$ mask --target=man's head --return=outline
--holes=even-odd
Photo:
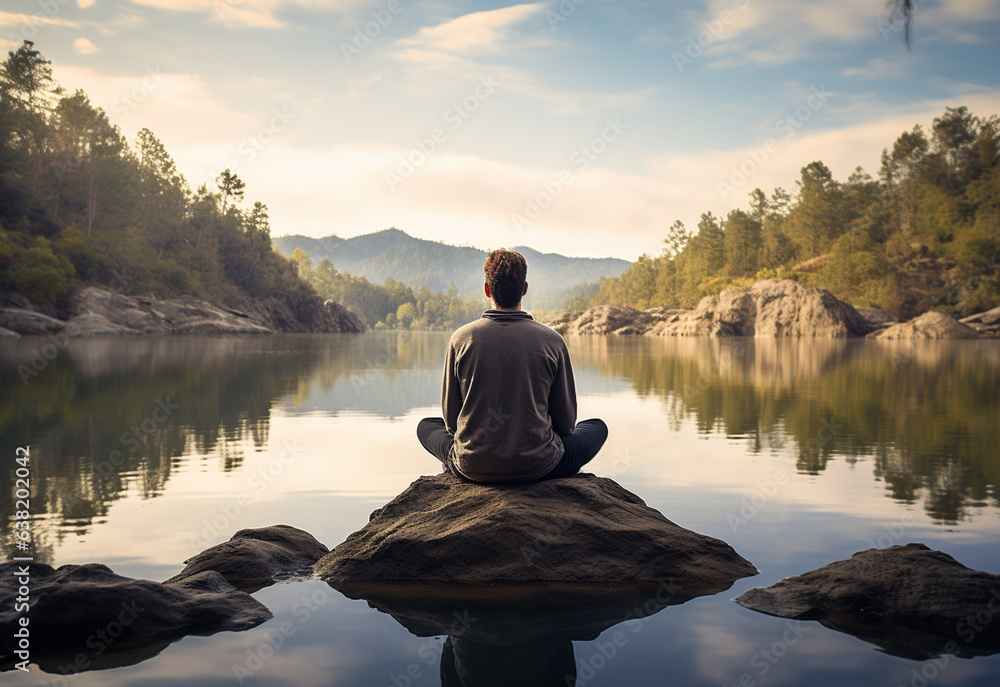
[[[518,307],[527,288],[526,277],[527,266],[524,257],[516,252],[504,249],[500,249],[490,252],[484,265],[485,283],[485,290],[487,297],[491,298],[497,307],[503,309],[513,309]]]

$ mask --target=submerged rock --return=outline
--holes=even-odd
[[[895,655],[921,660],[944,652],[960,656],[987,655],[1000,652],[1000,622],[982,619],[1000,620],[1000,576],[967,568],[948,555],[918,543],[867,550],[802,575],[787,578],[769,587],[751,589],[736,599],[737,603],[749,609],[786,618],[818,621],[827,627],[859,637]]]
[[[229,541],[213,546],[185,561],[186,567],[175,576],[167,580],[167,584],[176,583],[207,571],[215,571],[236,588],[254,591],[277,581],[303,573],[311,573],[312,566],[330,550],[304,530],[285,525],[275,525],[267,527],[239,530]]]
[[[980,333],[975,329],[967,324],[960,322],[950,315],[934,311],[929,311],[904,323],[896,324],[872,333],[869,338],[882,340],[901,339],[973,339],[980,338]]]
[[[187,635],[209,635],[217,632],[248,630],[272,617],[271,612],[247,593],[237,590],[215,572],[205,572],[177,582],[162,583],[119,576],[101,564],[65,565],[55,569],[43,563],[0,563],[0,652],[4,655],[0,669],[9,671],[18,661],[15,633],[21,614],[14,609],[22,579],[26,579],[30,592],[29,622],[31,661],[51,672],[78,671],[132,664],[156,654],[171,642]],[[27,575],[17,574],[27,568]]]
[[[418,479],[392,501],[372,514],[370,521],[317,563],[315,573],[332,584],[355,581],[391,581],[536,582],[540,581],[629,582],[733,580],[759,573],[725,542],[679,527],[612,480],[588,474],[527,484],[483,485],[469,483],[447,473]]]

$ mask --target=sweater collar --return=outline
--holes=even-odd
[[[533,320],[532,316],[523,310],[515,312],[508,312],[491,309],[485,311],[480,318],[502,321],[521,320]]]

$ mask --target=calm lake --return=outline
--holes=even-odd
[[[779,341],[592,337],[570,339],[581,417],[603,417],[611,438],[588,470],[613,478],[678,524],[727,541],[762,572],[727,589],[606,630],[597,640],[572,642],[581,685],[886,685],[931,685],[995,686],[1000,678],[1000,656],[920,661],[891,655],[860,639],[806,621],[790,635],[788,621],[743,609],[731,600],[746,590],[826,565],[867,548],[921,541],[971,568],[1000,572],[1000,341],[892,343],[860,341]],[[368,521],[368,516],[420,475],[437,473],[440,465],[415,441],[417,419],[439,413],[440,380],[448,334],[394,332],[359,335],[302,335],[72,340],[24,383],[17,370],[48,342],[39,336],[0,342],[0,452],[8,461],[0,472],[0,508],[6,522],[13,522],[14,448],[31,446],[33,527],[36,559],[53,564],[100,562],[122,575],[162,581],[181,570],[183,560],[244,528],[283,523],[307,530],[331,548]],[[276,585],[254,593],[276,616],[251,631],[182,639],[136,665],[61,677],[39,671],[4,673],[5,685],[239,685],[233,666],[244,666],[284,622],[294,629],[242,685],[407,687],[438,684],[443,637],[420,637],[363,601],[348,599],[318,580]],[[608,657],[608,638],[625,627],[625,641]],[[2,542],[5,562],[16,554],[9,526]],[[304,599],[316,608],[301,614]]]

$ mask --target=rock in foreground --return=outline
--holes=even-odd
[[[177,575],[169,579],[166,583],[176,583],[207,571],[216,571],[234,587],[248,591],[255,591],[280,579],[292,577],[299,573],[310,573],[313,565],[330,550],[304,530],[285,525],[274,525],[268,527],[239,530],[229,541],[213,546],[185,561],[186,567]]]
[[[967,568],[948,555],[916,543],[882,549],[870,549],[799,576],[787,578],[767,588],[753,588],[736,599],[740,605],[760,612],[787,618],[818,621],[832,629],[848,633],[870,642],[895,655],[921,660],[942,653],[964,656],[985,655],[1000,652],[1000,622],[983,622],[984,614],[994,619],[1000,612],[1000,576]]]
[[[171,642],[189,634],[208,635],[225,630],[234,631],[250,629],[272,617],[271,612],[247,593],[235,589],[217,573],[205,572],[175,583],[162,583],[119,576],[101,564],[65,565],[56,570],[45,564],[0,563],[0,651],[4,656],[0,669],[9,670],[18,660],[14,635],[20,614],[15,611],[15,600],[22,579],[27,579],[31,601],[29,616],[31,661],[52,672],[66,666],[76,671],[131,664],[154,655]],[[27,576],[17,573],[28,568]]]
[[[725,542],[681,528],[613,481],[587,474],[529,484],[483,485],[468,483],[447,473],[418,479],[402,493],[372,515],[369,523],[319,561],[314,571],[335,586],[340,582],[375,581],[536,582],[541,581],[630,582],[736,580],[759,572]]]

